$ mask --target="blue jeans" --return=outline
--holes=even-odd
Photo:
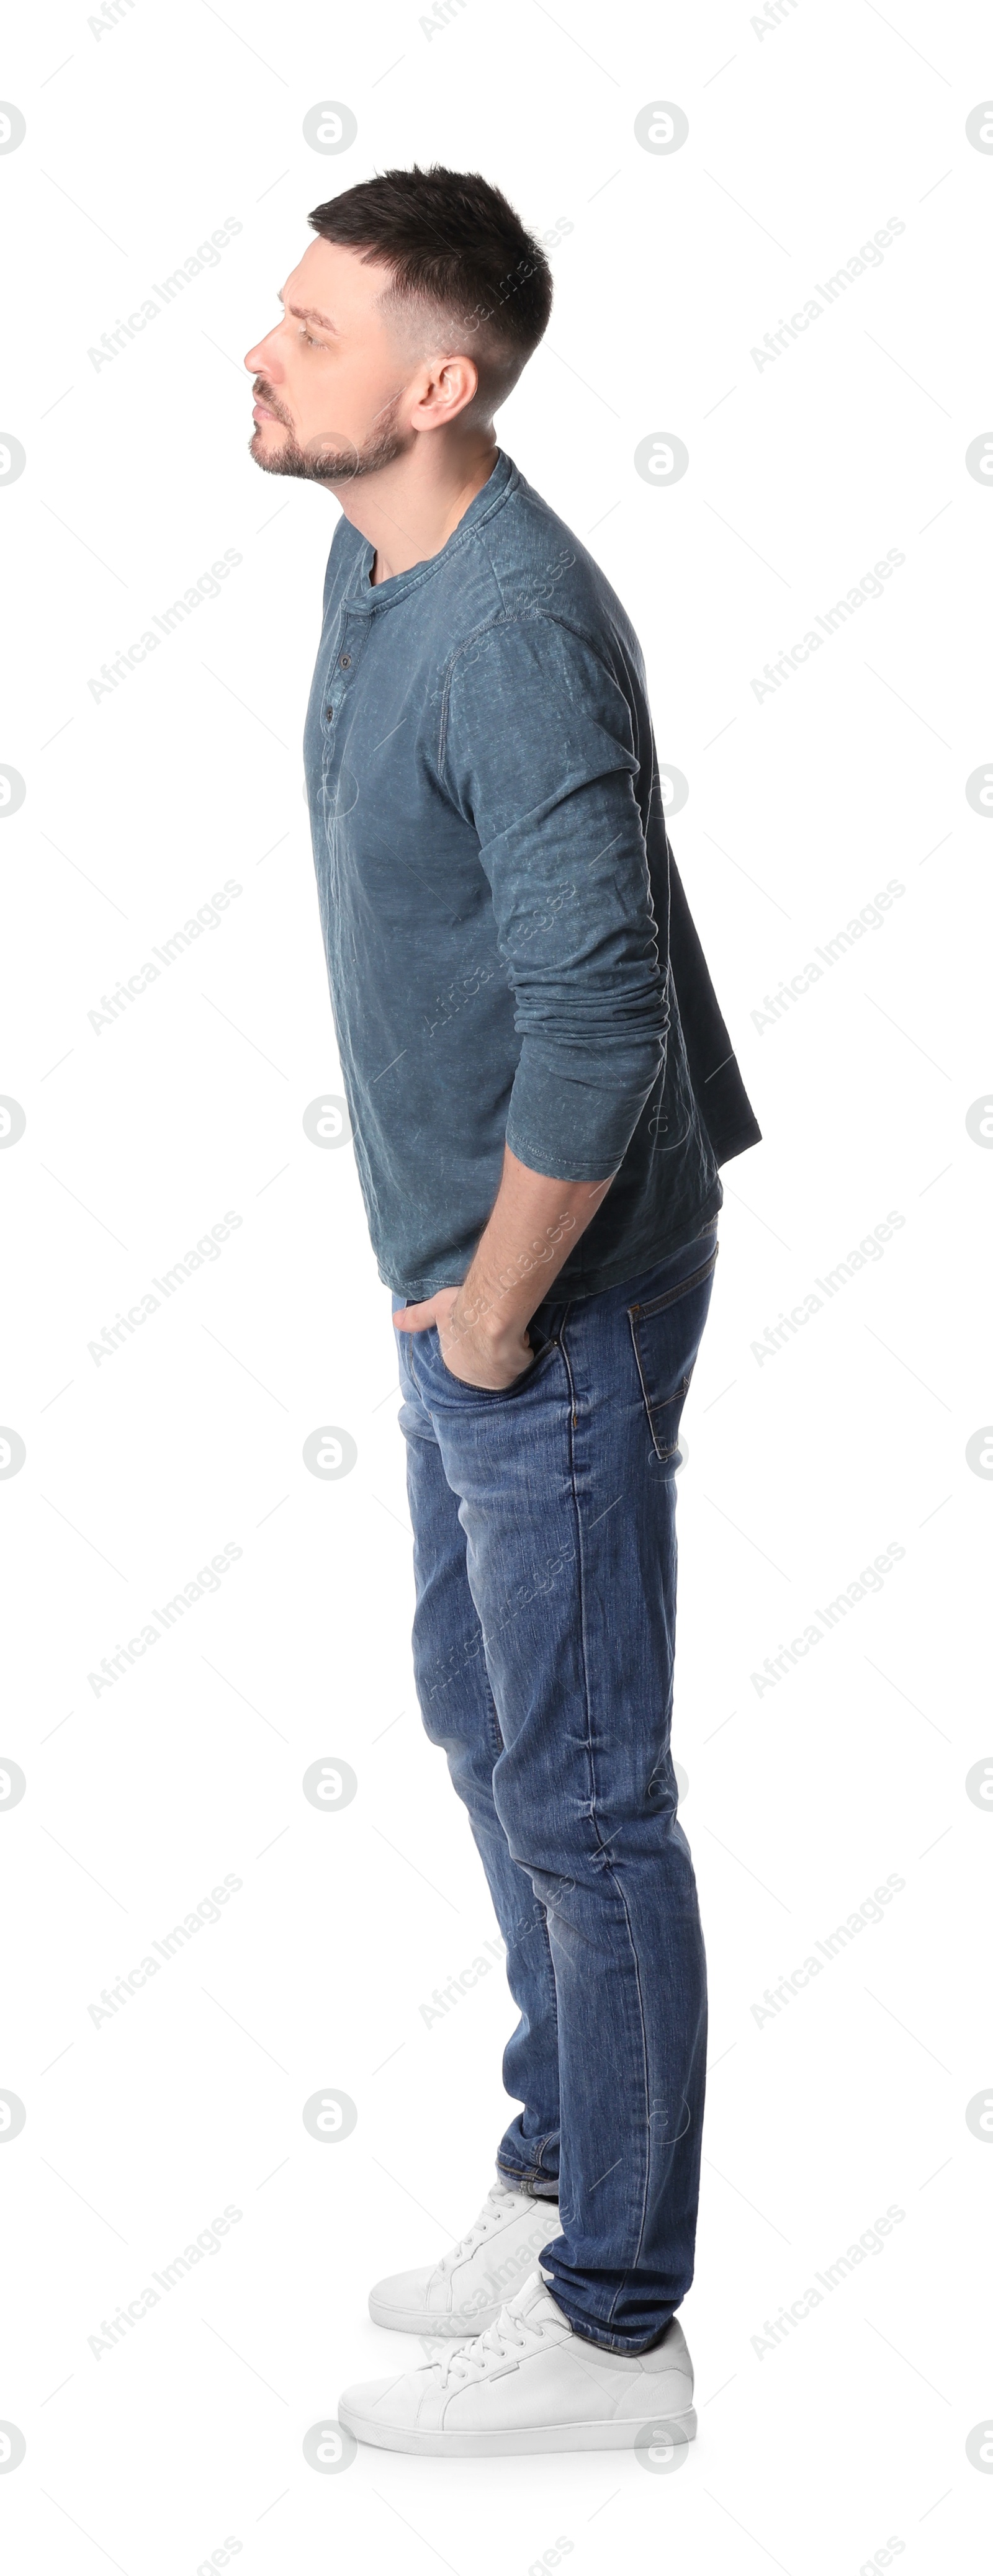
[[[506,1391],[467,1386],[446,1369],[436,1328],[398,1337],[415,1568],[414,1668],[423,1721],[465,1803],[506,1947],[507,1980],[521,2016],[502,2059],[506,2092],[523,2106],[498,2145],[498,2169],[516,2188],[557,2199],[559,2228],[539,2254],[554,2297],[579,2334],[605,2349],[636,2354],[656,2343],[692,2281],[704,2093],[707,1976],[693,1867],[680,1822],[670,1744],[676,1586],[675,1491],[680,1415],[707,1316],[717,1247],[714,1223],[647,1274],[581,1300],[540,1303],[528,1329],[536,1358]]]

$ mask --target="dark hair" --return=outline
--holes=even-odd
[[[381,309],[404,330],[440,336],[451,344],[451,352],[472,355],[479,367],[482,399],[491,405],[506,398],[547,327],[553,295],[551,268],[539,243],[525,228],[504,195],[477,172],[455,172],[437,164],[422,169],[416,163],[409,169],[391,169],[356,185],[309,213],[308,222],[321,238],[362,252],[367,263],[380,262],[392,270],[392,283],[379,300]]]

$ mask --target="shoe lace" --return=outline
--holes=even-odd
[[[540,2322],[526,2325],[505,2306],[494,2324],[476,2337],[450,2347],[432,2366],[440,2373],[440,2386],[444,2388],[475,2373],[481,2374],[492,2360],[504,2360],[511,2352],[525,2349],[530,2339],[544,2332]]]
[[[443,2273],[466,2253],[472,2250],[501,2218],[506,2203],[516,2195],[500,2184],[493,2184],[481,2211],[472,2226],[442,2259],[440,2268]]]

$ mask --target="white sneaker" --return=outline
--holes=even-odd
[[[640,2439],[647,2450],[664,2442],[677,2450],[696,2435],[692,2366],[679,2320],[672,2318],[660,2343],[639,2357],[610,2352],[575,2334],[548,2291],[538,2270],[501,2311],[496,2325],[409,2374],[360,2384],[345,2391],[339,2406],[339,2421],[358,2440],[399,2452],[464,2458],[505,2454],[634,2448]]]
[[[392,2329],[441,2338],[471,2336],[496,2322],[503,2303],[534,2269],[540,2249],[559,2233],[558,2200],[530,2196],[507,2187],[498,2177],[473,2227],[438,2263],[380,2280],[369,2294],[369,2312],[375,2323]]]

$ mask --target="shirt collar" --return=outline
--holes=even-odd
[[[374,586],[368,580],[375,556],[375,548],[366,538],[360,541],[348,599],[349,609],[369,614],[388,608],[432,576],[501,504],[508,491],[520,478],[515,464],[506,452],[499,448],[496,463],[487,480],[479,489],[443,547],[434,555]]]

